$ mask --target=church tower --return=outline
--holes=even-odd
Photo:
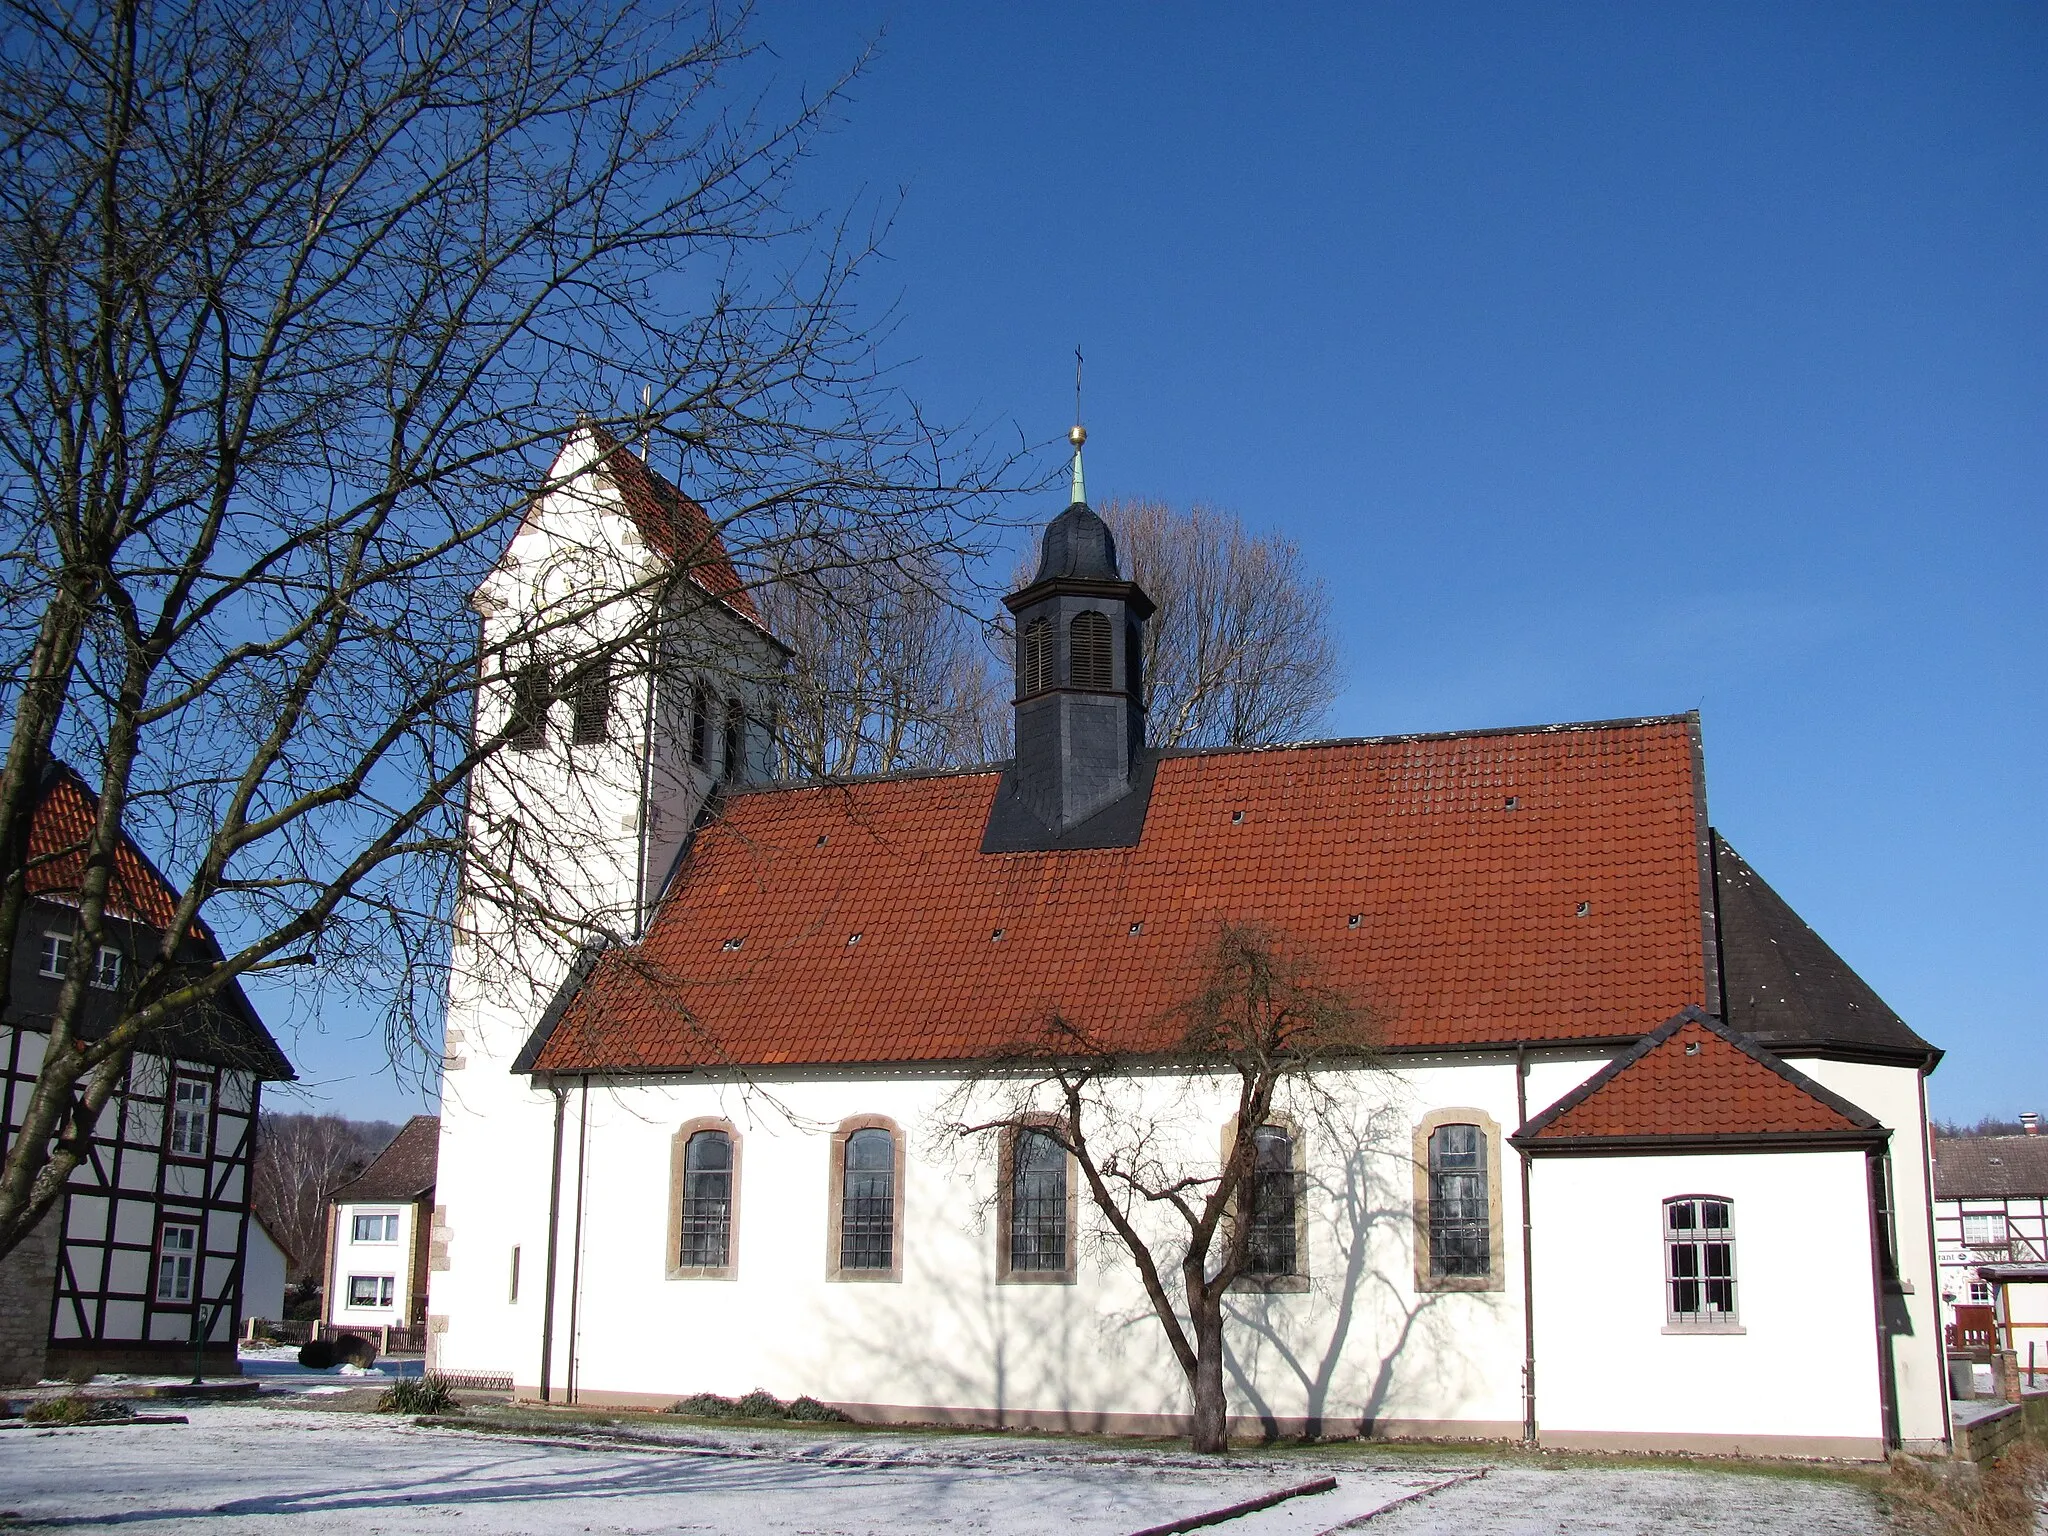
[[[1085,828],[1139,787],[1144,768],[1143,627],[1155,606],[1139,586],[1119,573],[1115,540],[1107,524],[1086,504],[1081,458],[1085,432],[1078,424],[1070,434],[1074,448],[1072,501],[1044,530],[1037,574],[1027,586],[1004,599],[1016,620],[1015,755],[989,832],[1005,819],[1014,835],[1042,846],[1095,846]]]

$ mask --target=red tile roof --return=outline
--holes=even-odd
[[[1876,1125],[1868,1115],[1695,1008],[1687,1008],[1557,1104],[1535,1117],[1514,1139],[1535,1149],[1560,1143],[1615,1140],[1838,1136],[1865,1137]]]
[[[355,1179],[329,1195],[329,1204],[414,1200],[432,1194],[437,1179],[439,1116],[421,1115],[411,1117],[379,1156]]]
[[[670,560],[686,568],[696,585],[757,627],[766,629],[749,591],[732,562],[721,537],[706,510],[600,427],[586,427],[602,454],[599,472],[617,489],[630,517],[648,544]]]
[[[86,853],[99,812],[98,798],[71,769],[57,764],[48,774],[31,825],[26,887],[31,894],[74,902],[84,880]],[[107,907],[112,915],[163,930],[174,920],[178,895],[125,835],[117,845]]]
[[[1167,756],[1160,764],[1141,841],[1133,848],[984,855],[978,850],[999,776],[994,771],[740,793],[698,837],[641,946],[605,955],[552,1030],[534,1064],[542,1072],[740,1064],[944,1061],[990,1056],[1022,1042],[1053,1009],[1132,1050],[1169,1040],[1171,1011],[1187,996],[1224,921],[1258,923],[1379,1016],[1387,1043],[1405,1047],[1638,1036],[1704,992],[1701,892],[1702,811],[1691,718]]]

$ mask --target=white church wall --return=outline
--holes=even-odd
[[[1537,1158],[1533,1170],[1538,1406],[1542,1441],[1563,1448],[1603,1446],[1880,1457],[1883,1431],[1877,1385],[1876,1323],[1863,1153],[1851,1152]],[[1666,1299],[1663,1201],[1686,1194],[1713,1194],[1733,1201],[1737,1332],[1684,1332],[1670,1327]]]
[[[1074,1285],[999,1284],[992,1196],[997,1158],[993,1142],[954,1153],[938,1134],[954,1079],[905,1076],[766,1081],[754,1089],[697,1082],[595,1086],[571,1108],[564,1186],[554,1385],[565,1385],[573,1303],[577,1389],[582,1400],[664,1403],[694,1391],[768,1391],[883,1409],[1141,1429],[1186,1411],[1186,1389],[1127,1260],[1093,1239],[1083,1204],[1083,1259]],[[1516,1123],[1511,1059],[1407,1067],[1397,1076],[1364,1080],[1337,1127],[1303,1121],[1310,1288],[1305,1294],[1242,1294],[1232,1300],[1232,1411],[1281,1423],[1370,1421],[1383,1433],[1518,1434],[1522,1346],[1518,1190],[1512,1151],[1502,1147],[1502,1269],[1496,1290],[1417,1292],[1411,1205],[1413,1128],[1430,1109],[1477,1109],[1505,1135]],[[853,1114],[887,1115],[906,1136],[902,1282],[849,1284],[828,1281],[830,1130]],[[742,1138],[733,1279],[667,1279],[670,1142],[683,1122],[710,1115],[730,1120]],[[1228,1112],[1223,1096],[1201,1088],[1196,1109],[1173,1112],[1191,1155],[1214,1160]],[[539,1307],[519,1308],[521,1388],[537,1387]],[[469,1370],[476,1326],[463,1306],[445,1339],[447,1367]],[[584,1199],[581,1265],[572,1252],[577,1187]],[[1144,1101],[1159,1108],[1182,1091],[1162,1081]],[[537,1182],[518,1204],[545,1210],[547,1185]],[[543,1251],[527,1248],[523,1262],[537,1285]]]
[[[1860,1107],[1893,1133],[1889,1144],[1900,1278],[1911,1290],[1890,1300],[1900,1436],[1909,1449],[1937,1449],[1948,1439],[1939,1271],[1931,1233],[1930,1180],[1921,1075],[1913,1068],[1812,1058],[1791,1062],[1798,1070]]]

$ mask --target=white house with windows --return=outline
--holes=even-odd
[[[1992,1349],[2012,1350],[2017,1364],[2048,1374],[2048,1139],[2039,1135],[2036,1115],[2022,1115],[2023,1135],[1938,1138],[1935,1143],[1935,1220],[1943,1319],[1949,1347],[1979,1353]]]
[[[631,568],[666,548],[650,506],[715,552],[688,610],[690,675],[605,701],[603,733],[514,674],[484,678],[479,730],[522,729],[522,744],[472,785],[476,867],[581,896],[594,944],[555,929],[508,930],[482,887],[467,897],[443,1088],[430,1349],[442,1369],[512,1375],[522,1392],[555,1401],[661,1406],[694,1392],[812,1394],[859,1418],[1165,1432],[1186,1425],[1187,1390],[1130,1264],[1104,1236],[1055,1101],[1014,1107],[983,1136],[948,1132],[1054,1016],[1129,1059],[1127,1113],[1158,1127],[1153,1154],[1212,1167],[1235,1102],[1197,1059],[1161,1055],[1224,923],[1251,924],[1378,1020],[1380,1059],[1331,1069],[1258,1126],[1247,1275],[1228,1308],[1229,1400],[1245,1432],[1528,1439],[1552,1446],[1871,1456],[1947,1443],[1922,1081],[1939,1059],[1709,826],[1696,716],[1174,753],[1147,748],[1139,657],[1152,602],[1120,572],[1110,531],[1079,498],[1046,528],[1037,577],[1008,600],[1019,630],[1014,760],[979,769],[805,786],[763,783],[752,734],[773,716],[756,613],[687,498],[607,441],[582,434],[477,602],[488,624],[532,623],[558,601],[557,561]],[[528,819],[578,851],[572,874],[521,866],[501,829]],[[704,700],[743,698],[729,760],[700,747]],[[730,639],[730,679],[702,680]]]
[[[92,1128],[89,1156],[73,1175],[61,1204],[0,1265],[0,1383],[101,1371],[191,1370],[196,1354],[209,1374],[239,1374],[234,1345],[244,1311],[247,1252],[255,1226],[249,1203],[249,1171],[262,1083],[291,1078],[292,1069],[239,989],[231,986],[217,1001],[189,1011],[135,1053],[125,1079]],[[122,992],[173,921],[177,893],[132,843],[118,848],[107,923],[110,940],[87,957],[78,951],[76,898],[98,798],[71,769],[57,764],[45,775],[31,830],[30,892],[0,1044],[0,1118],[10,1139],[24,1122],[61,990],[77,965],[89,965],[82,1033],[104,1029]],[[203,926],[186,938],[184,951],[196,957],[219,955]]]
[[[439,1138],[438,1120],[433,1116],[414,1116],[358,1178],[336,1190],[329,1200],[329,1249],[325,1265],[324,1316],[335,1329],[421,1327],[427,1313],[430,1250]]]

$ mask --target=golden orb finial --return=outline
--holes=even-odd
[[[1077,423],[1070,430],[1068,435],[1070,443],[1078,450],[1085,444],[1087,433],[1085,427]]]

